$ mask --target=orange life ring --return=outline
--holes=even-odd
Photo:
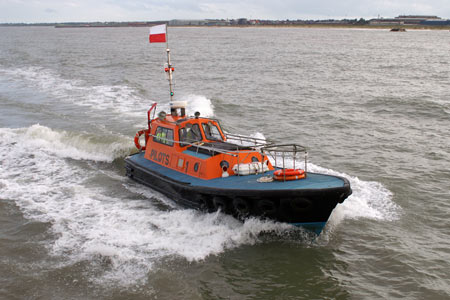
[[[306,178],[306,176],[304,173],[303,175],[295,176],[289,176],[283,177],[285,176],[274,176],[274,179],[277,181],[289,181],[298,180]]]
[[[140,136],[145,133],[146,135],[148,134],[146,134],[147,130],[141,130],[137,132],[135,136],[134,141],[136,148],[141,151],[145,151],[146,147],[147,146],[141,146],[139,140]]]
[[[302,179],[306,177],[306,174],[304,170],[298,169],[282,169],[275,171],[273,175],[274,179],[280,181],[286,181],[297,180]]]

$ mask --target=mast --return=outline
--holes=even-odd
[[[174,68],[171,63],[170,54],[170,50],[168,42],[168,31],[167,33],[168,22],[157,25],[150,27],[149,42],[152,43],[166,43],[167,60],[167,64],[166,64],[164,69],[167,74],[169,82],[170,102],[171,113],[176,117],[176,107],[174,107],[173,96],[174,96],[173,87],[174,86],[173,81],[173,76]],[[181,115],[184,115],[184,110],[183,112],[184,107],[177,107],[182,109]]]
[[[170,96],[170,105],[172,105],[174,93],[173,90],[173,74],[174,68],[171,63],[170,54],[170,50],[168,42],[168,36],[167,27],[167,23],[166,26],[166,42],[167,62],[167,66],[164,71],[168,73],[169,86]]]

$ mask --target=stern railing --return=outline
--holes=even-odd
[[[308,155],[306,147],[296,144],[271,144],[261,148],[261,152],[267,154],[268,157],[272,159],[272,163],[274,167],[284,169],[293,168],[291,169],[296,169],[300,167],[299,161],[304,161],[304,169],[305,175],[307,172],[307,165]]]

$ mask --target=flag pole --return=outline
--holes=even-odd
[[[167,56],[168,74],[169,85],[170,95],[170,106],[172,106],[173,98],[174,94],[173,89],[173,76],[172,74],[174,69],[173,68],[171,64],[170,55],[170,51],[168,41],[168,35],[167,22],[166,25],[166,48]]]

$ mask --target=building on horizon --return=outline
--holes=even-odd
[[[169,26],[202,26],[207,24],[208,20],[202,19],[197,20],[189,19],[172,19],[174,20],[170,20],[168,23]]]
[[[380,18],[368,20],[370,25],[450,25],[450,20],[444,20],[437,16],[425,15],[399,15],[398,17],[392,18]]]

